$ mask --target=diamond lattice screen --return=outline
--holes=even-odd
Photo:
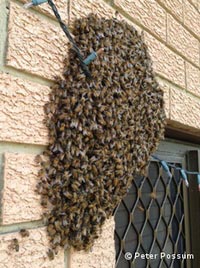
[[[172,268],[186,267],[185,261],[181,260],[163,259],[157,258],[153,260],[143,260],[140,258],[135,259],[133,258],[129,261],[125,260],[124,253],[129,252],[134,256],[135,252],[145,253],[160,254],[160,252],[165,252],[171,254],[183,254],[185,250],[184,210],[183,205],[183,196],[182,181],[180,178],[179,172],[171,170],[173,175],[172,178],[168,178],[162,169],[159,163],[155,161],[152,161],[149,166],[148,177],[135,176],[129,191],[115,212],[115,221],[116,225],[115,232],[116,260],[116,268],[163,268],[174,267]]]

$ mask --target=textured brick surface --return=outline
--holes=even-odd
[[[182,21],[183,19],[183,0],[157,0],[157,2],[159,2],[163,5],[174,15],[180,20]]]
[[[7,65],[52,80],[55,75],[61,75],[63,71],[63,59],[67,57],[67,46],[68,40],[59,26],[55,26],[45,20],[40,18],[32,13],[13,3],[11,3],[10,10],[10,16],[8,29],[9,31],[8,39],[9,43],[7,57]],[[71,19],[72,19],[87,15],[92,12],[100,16],[110,17],[115,13],[104,1],[81,1],[73,1],[71,9]],[[67,20],[67,1],[58,1],[55,2],[58,6],[60,13],[65,20]],[[46,3],[37,9],[39,9],[48,14],[52,14],[50,7]]]
[[[50,91],[50,88],[46,86],[43,86],[17,78],[15,78],[7,74],[0,73],[0,139],[4,141],[20,142],[38,144],[46,144],[48,140],[47,137],[48,133],[46,128],[43,122],[44,118],[44,111],[43,107],[45,103],[48,99],[48,95]]]
[[[154,0],[149,0],[145,1],[141,0],[136,1],[128,0],[115,0],[114,3],[125,11],[141,24],[143,25],[156,34],[164,40],[166,39],[166,13],[164,9]]]
[[[11,3],[10,8],[10,12],[8,28],[8,41],[9,43],[7,55],[7,65],[11,66],[18,69],[46,78],[50,79],[54,79],[54,75],[61,75],[63,68],[63,60],[67,55],[67,39],[64,35],[60,28],[56,26],[41,19],[37,16],[19,6],[14,3]]]
[[[155,71],[164,77],[179,85],[183,87],[185,87],[185,78],[184,61],[182,58],[169,49],[163,44],[149,34],[145,32],[145,41],[148,46],[150,54],[152,58],[154,64],[153,65]]]
[[[187,0],[190,2],[197,8],[198,8],[199,2],[199,0]]]
[[[78,0],[80,1],[71,1],[70,21],[72,21],[76,18],[80,18],[81,17],[86,16],[91,13],[94,13],[100,16],[109,17],[111,17],[115,12],[110,6],[103,1],[101,0],[86,0],[88,1],[82,0]],[[68,5],[68,1],[64,0],[55,0],[54,2],[56,5],[63,20],[68,23],[68,14],[67,9]],[[44,13],[53,18],[55,18],[55,17],[51,9],[48,4],[47,5],[46,3],[42,5],[35,8],[38,10]],[[24,0],[20,0],[21,2],[25,3],[28,1]]]
[[[179,23],[170,15],[168,13],[168,36],[167,40],[170,45],[177,50],[183,55],[193,62],[197,65],[199,65],[199,54],[200,56],[199,49],[199,41],[195,38]]]
[[[197,129],[200,129],[200,118],[199,114],[200,108],[200,101],[196,98],[191,96],[184,91],[180,91],[176,89],[172,88],[171,89],[171,117],[170,119],[178,122],[184,124],[182,125],[193,127]]]
[[[197,68],[188,63],[186,63],[186,72],[187,86],[187,90],[196,95],[200,97],[200,70]]]
[[[54,260],[50,261],[46,253],[48,250],[48,241],[44,227],[39,229],[29,230],[30,236],[22,238],[19,233],[15,233],[3,235],[0,236],[0,268],[64,268],[64,255],[61,250]],[[19,242],[19,251],[17,252],[12,246],[12,240],[16,238]]]
[[[97,240],[93,248],[89,253],[81,252],[72,252],[71,254],[70,267],[68,268],[114,268],[115,266],[115,257],[114,236],[114,220],[115,219],[111,218],[104,225],[101,237]]]
[[[86,0],[88,1],[82,0],[78,0],[80,1],[70,1],[72,2],[71,7],[71,18],[80,18],[80,17],[89,15],[90,13],[94,13],[99,16],[102,17],[102,16],[106,17],[110,17],[114,15],[115,11],[108,5],[105,2],[101,0]],[[66,2],[65,5],[66,7]]]
[[[193,32],[197,35],[200,36],[200,14],[197,10],[193,5],[188,2],[190,1],[184,1],[184,24]]]
[[[9,224],[33,220],[37,220],[41,218],[42,209],[40,205],[40,196],[35,193],[36,185],[38,181],[38,176],[39,166],[34,162],[35,155],[5,153],[4,179],[3,197],[2,201],[3,205],[2,212],[2,216],[3,224]]]

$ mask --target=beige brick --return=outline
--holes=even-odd
[[[47,86],[43,86],[32,82],[25,81],[19,78],[16,78],[4,73],[0,73],[0,130],[0,140],[7,141],[28,143],[35,144],[48,144],[48,132],[43,121],[45,117],[44,112],[43,106],[49,99],[48,95],[51,89]]]
[[[110,218],[112,219],[107,220],[103,228],[102,234],[100,238],[96,241],[94,246],[90,252],[89,253],[81,252],[71,252],[70,263],[70,267],[68,268],[114,268],[115,266],[115,257],[114,236],[114,228],[115,224],[114,222],[114,218]]]
[[[128,0],[114,0],[115,4],[121,8],[141,24],[148,28],[152,32],[157,35],[164,40],[166,40],[166,13],[164,9],[154,0],[149,0],[145,1],[141,0],[136,1]]]
[[[183,21],[183,0],[157,0],[157,2],[159,2],[163,5],[174,15],[181,21]]]
[[[55,5],[56,3],[56,7],[57,7],[62,18],[63,19],[67,20],[68,19],[67,12],[67,2],[64,0],[58,1],[60,0],[54,0]],[[48,3],[44,3],[40,5],[34,7],[33,5],[31,8],[32,9],[34,9],[49,16],[50,17],[55,18],[55,16],[51,8]],[[27,0],[18,0],[24,4],[28,2]]]
[[[184,8],[184,24],[193,32],[199,37],[200,37],[200,14],[197,10],[192,4],[187,1],[185,1]]]
[[[8,48],[6,57],[7,65],[45,78],[53,80],[56,75],[61,75],[63,71],[63,60],[67,55],[67,39],[64,34],[60,28],[46,21],[41,19],[37,16],[26,10],[16,4],[11,2],[10,8],[10,12],[8,28]]]
[[[155,71],[162,76],[175,83],[183,87],[185,87],[185,79],[184,60],[168,48],[163,44],[149,34],[145,32],[145,41],[148,46],[149,51],[153,61],[153,66]]]
[[[193,62],[197,65],[199,65],[199,41],[195,38],[179,23],[170,15],[168,13],[168,33],[167,40],[169,45],[170,45],[177,50],[183,55]]]
[[[190,2],[197,8],[198,8],[198,4],[199,0],[187,0]]]
[[[172,120],[180,123],[186,127],[192,127],[198,129],[200,129],[200,113],[199,115],[200,107],[200,99],[197,98],[192,96],[186,92],[172,88],[171,89],[171,117],[170,119]]]
[[[78,0],[80,1],[71,1],[70,21],[72,21],[76,18],[80,18],[81,17],[86,16],[91,13],[94,13],[101,17],[103,16],[105,17],[109,17],[113,16],[115,11],[107,4],[104,1],[100,0],[86,0],[88,1],[82,0]],[[55,0],[54,3],[55,3],[62,18],[67,24],[68,22],[68,14],[67,9],[68,5],[66,0]],[[45,3],[35,8],[46,15],[53,17],[51,18],[55,18],[55,16],[51,9],[47,3]],[[28,1],[26,0],[20,0],[21,2],[25,3]]]
[[[54,260],[50,261],[46,253],[48,250],[48,237],[47,239],[45,228],[29,230],[30,236],[22,238],[19,233],[15,233],[0,235],[0,268],[56,268],[54,267],[60,268],[64,268],[64,255],[62,251],[60,251]],[[12,246],[12,240],[16,238],[19,242],[19,251],[17,252]]]
[[[107,4],[102,0],[86,0],[88,1],[82,0],[78,0],[80,1],[70,1],[72,2],[71,9],[71,17],[72,19],[77,18],[84,17],[82,16],[87,16],[91,13],[93,13],[100,17],[111,17],[114,15],[115,11]],[[65,10],[66,8],[66,1],[65,3]]]
[[[2,211],[2,224],[11,224],[15,223],[41,219],[42,209],[40,202],[40,197],[36,192],[35,194],[36,185],[38,181],[38,177],[39,165],[34,161],[35,155],[30,154],[19,154],[5,153],[4,179],[4,183],[2,203],[3,204]]]
[[[67,57],[67,46],[68,40],[59,26],[55,26],[45,20],[40,18],[32,13],[13,3],[11,3],[9,25],[9,34],[8,39],[9,43],[7,57],[7,65],[51,80],[57,75],[61,75],[63,72],[63,59]],[[71,20],[87,15],[92,12],[100,16],[110,17],[114,15],[114,10],[105,3],[105,2],[97,0],[93,1],[92,0],[88,1],[80,0],[82,1],[72,1],[71,14]],[[67,1],[54,1],[57,5],[62,18],[67,21]],[[55,17],[47,3],[46,3],[37,8],[37,9],[46,14]],[[26,0],[21,2],[27,2]]]
[[[114,9],[108,4],[102,0],[81,0],[77,1],[71,1],[70,24],[76,19],[78,18],[85,17],[92,13],[96,14],[99,17],[111,18],[116,16],[115,13],[115,9]],[[68,24],[68,12],[66,11],[68,6],[66,1],[64,0],[55,0],[54,3],[55,3],[63,21],[67,24]],[[31,7],[46,15],[56,20],[55,16],[51,9],[47,3],[42,4],[44,5],[40,5],[36,7]],[[126,18],[121,15],[123,14],[118,14],[116,19],[125,21],[130,24],[134,27],[140,32],[141,32],[141,28],[137,25],[131,22]],[[22,2],[27,4],[27,0],[19,0]]]
[[[186,74],[187,86],[187,90],[196,95],[200,97],[200,70],[189,63],[186,63]]]
[[[82,0],[78,0],[80,1],[71,1],[71,21],[73,21],[75,19],[87,16],[92,13],[96,14],[96,16],[100,17],[111,18],[116,17],[115,10],[109,5],[103,1],[101,0],[86,0],[88,1]],[[117,18],[119,20],[125,21],[127,23],[131,25],[141,33],[142,29],[136,24],[132,22],[128,19],[123,16],[122,14],[118,13]],[[66,14],[65,10],[66,8],[66,1],[64,5],[65,6],[63,11],[65,12],[65,18]]]

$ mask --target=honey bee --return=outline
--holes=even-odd
[[[47,250],[47,255],[49,259],[49,260],[53,260],[55,257],[54,251],[53,250],[49,248],[48,252]]]
[[[9,245],[9,249],[13,250],[17,252],[19,252],[19,242],[17,238],[15,238],[11,240],[11,244]]]
[[[28,230],[24,229],[21,229],[20,231],[20,235],[23,237],[29,237],[29,235],[30,235]]]

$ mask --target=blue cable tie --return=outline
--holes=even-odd
[[[158,157],[156,155],[152,155],[153,158],[159,161],[164,171],[171,177],[172,175],[169,169],[169,167],[173,168],[178,171],[179,169],[181,177],[184,181],[187,187],[189,187],[189,184],[187,174],[196,175],[197,175],[197,180],[199,193],[200,191],[200,173],[198,172],[194,172],[182,169],[183,168],[178,167],[173,164],[167,164],[167,162],[163,160],[162,160]]]
[[[36,6],[44,3],[48,1],[49,0],[32,0],[32,1],[24,5],[24,9],[25,7],[26,9],[32,7],[32,6]]]
[[[32,0],[33,5],[36,6],[44,3],[48,1],[46,0]]]
[[[163,169],[167,174],[169,177],[170,179],[172,176],[172,175],[169,168],[167,164],[164,160],[161,160],[160,162]]]
[[[92,52],[84,61],[85,64],[88,65],[93,61],[96,59],[97,55],[97,53],[96,52]]]
[[[181,176],[185,183],[186,187],[189,187],[189,183],[188,180],[187,175],[184,169],[181,169],[180,172]]]

